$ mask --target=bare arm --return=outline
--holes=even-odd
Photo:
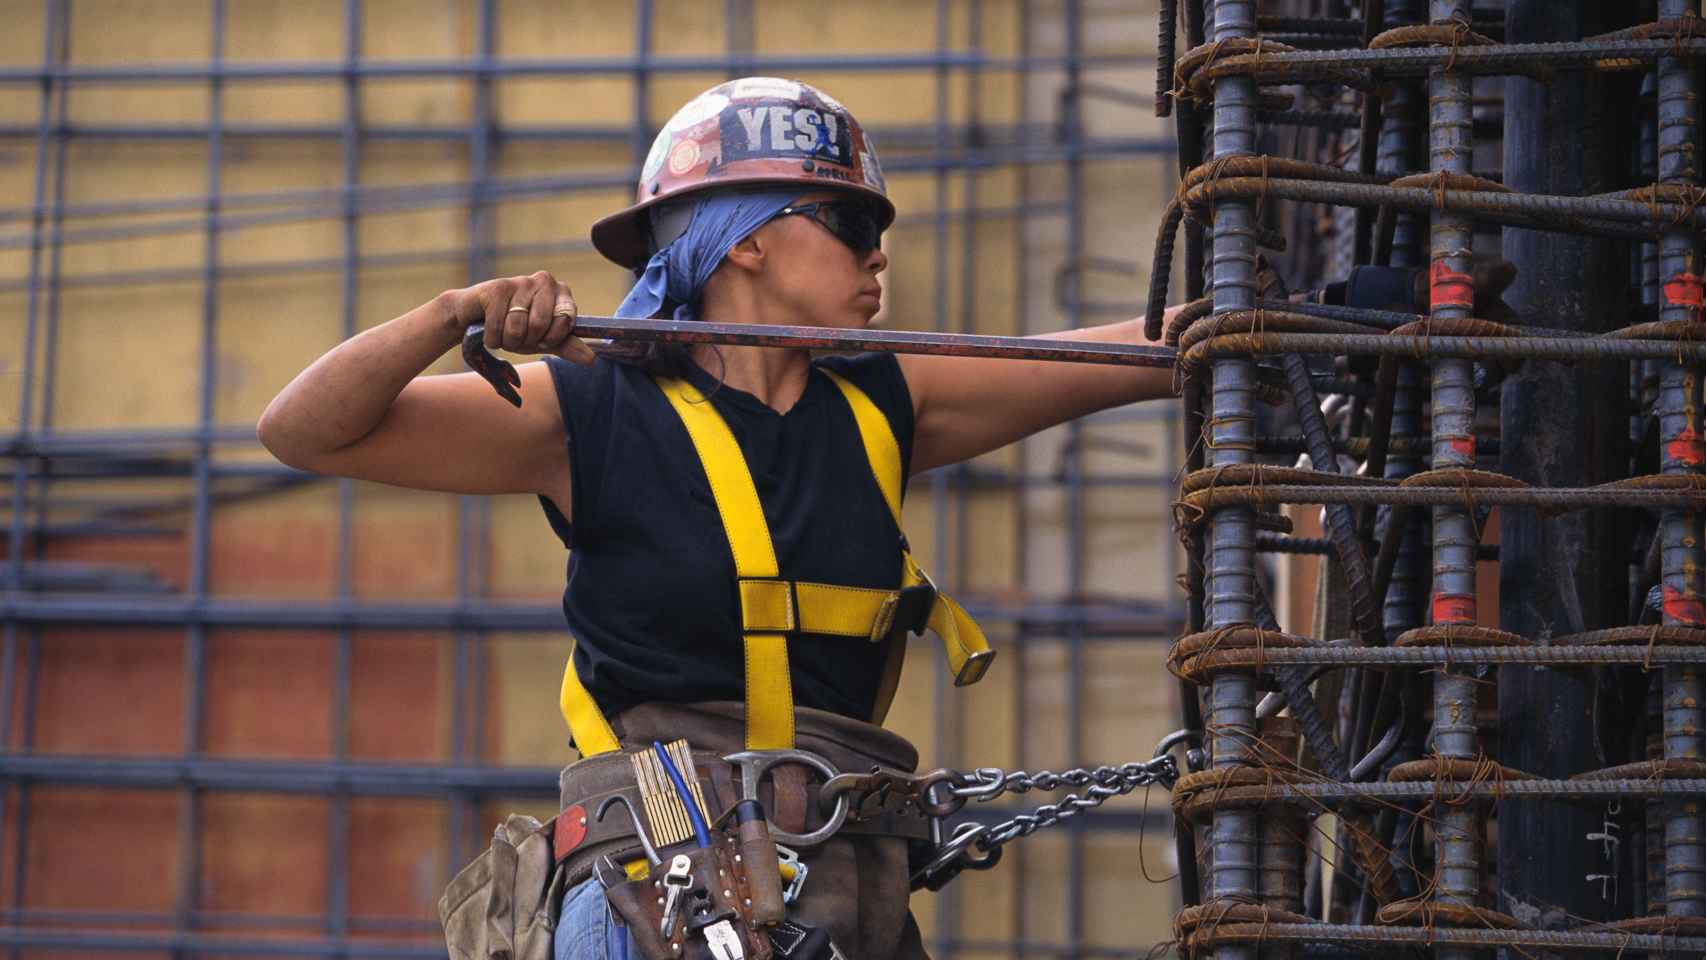
[[[487,323],[486,345],[519,353],[561,353],[585,363],[592,356],[584,344],[572,337],[574,305],[569,290],[542,271],[529,277],[504,278],[445,293],[405,314],[339,344],[303,371],[272,400],[256,426],[259,439],[280,461],[300,469],[421,489],[466,493],[533,493],[549,496],[569,516],[569,468],[561,413],[546,364],[529,363],[518,366],[523,407],[515,409],[474,372],[421,377],[426,367],[461,342],[462,333],[471,322]]]
[[[899,360],[913,399],[916,419],[912,460],[913,474],[963,460],[998,448],[1046,428],[1109,407],[1174,395],[1171,370],[1072,363],[903,354]],[[1045,334],[1040,338],[1147,344],[1142,318],[1107,325]]]

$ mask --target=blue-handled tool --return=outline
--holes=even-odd
[[[711,841],[704,814],[694,796],[689,790],[685,780],[661,742],[654,740],[653,748],[662,768],[669,779],[689,818],[697,844],[701,848],[711,846]]]

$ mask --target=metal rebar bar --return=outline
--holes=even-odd
[[[1057,361],[1165,368],[1174,365],[1174,353],[1166,348],[1123,343],[1107,343],[1035,337],[1013,337],[961,333],[871,329],[853,331],[814,327],[583,316],[576,320],[577,335],[592,338],[793,347]]]
[[[1433,507],[1433,582],[1430,613],[1434,624],[1473,624],[1478,620],[1475,551],[1478,539],[1473,512],[1460,504]],[[1466,359],[1441,359],[1431,365],[1432,457],[1434,468],[1474,467],[1475,402],[1472,363]],[[1429,70],[1429,170],[1467,175],[1473,168],[1473,134],[1472,77],[1462,71],[1439,67]],[[1480,814],[1473,806],[1459,805],[1440,810],[1435,817],[1436,856],[1432,900],[1454,906],[1477,906],[1482,882]],[[1439,320],[1474,315],[1473,223],[1465,216],[1447,212],[1435,213],[1430,228],[1430,315]],[[1441,757],[1470,759],[1480,754],[1475,718],[1477,684],[1474,678],[1448,669],[1434,676],[1432,750]],[[1430,0],[1430,21],[1439,26],[1470,20],[1469,0]],[[1472,960],[1470,951],[1440,949],[1440,960]]]
[[[1658,182],[1693,187],[1697,182],[1698,90],[1692,62],[1669,56],[1658,60]],[[1665,822],[1666,914],[1673,917],[1706,917],[1706,818],[1695,803],[1667,804]],[[1667,362],[1660,368],[1659,405],[1661,468],[1665,474],[1699,474],[1705,461],[1700,432],[1700,367]],[[1706,621],[1701,598],[1701,514],[1669,509],[1660,516],[1665,624],[1698,624]],[[1700,759],[1706,752],[1706,682],[1697,668],[1679,666],[1666,669],[1663,694],[1664,754],[1667,759]],[[1666,295],[1660,309],[1661,320],[1700,320],[1700,281],[1694,232],[1675,228],[1666,230],[1660,237],[1660,270]],[[1660,0],[1660,18],[1676,18],[1699,14],[1699,0]]]
[[[1256,591],[1253,512],[1246,507],[1217,510],[1210,520],[1207,560],[1207,623],[1210,629],[1253,621]],[[1245,199],[1215,204],[1211,269],[1215,314],[1253,307],[1256,297],[1256,226],[1254,206]],[[1214,361],[1208,427],[1213,466],[1252,462],[1255,427],[1255,370],[1246,357]],[[1210,828],[1209,896],[1217,900],[1250,901],[1259,894],[1257,819],[1250,811],[1217,811]],[[1253,676],[1245,672],[1218,675],[1210,687],[1209,736],[1211,764],[1215,770],[1233,770],[1259,762],[1253,750],[1255,693]],[[1255,154],[1256,83],[1242,76],[1217,80],[1211,125],[1214,159]],[[1212,41],[1218,42],[1256,35],[1254,0],[1214,0]],[[1217,951],[1218,960],[1255,960],[1255,949],[1242,945]]]
[[[1665,643],[1620,646],[1567,644],[1539,646],[1485,647],[1416,646],[1396,647],[1360,647],[1346,642],[1314,647],[1265,649],[1261,651],[1224,652],[1215,654],[1215,658],[1237,659],[1273,667],[1295,664],[1347,666],[1464,666],[1512,664],[1564,667],[1591,665],[1628,665],[1652,668],[1674,663],[1706,663],[1706,648]]]

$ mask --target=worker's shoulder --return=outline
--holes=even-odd
[[[599,355],[592,364],[581,365],[554,355],[547,355],[542,358],[550,372],[559,403],[566,413],[576,404],[601,403],[607,401],[627,373],[634,372],[629,366]]]

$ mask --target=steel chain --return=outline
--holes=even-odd
[[[954,797],[985,802],[1007,794],[1025,794],[1032,791],[1053,792],[1067,788],[1082,789],[1083,795],[1073,792],[1055,803],[1043,804],[1030,813],[1022,813],[995,825],[961,824],[951,838],[940,842],[930,862],[913,875],[914,886],[938,890],[965,869],[988,870],[999,861],[1003,845],[1097,807],[1113,797],[1126,795],[1141,787],[1160,784],[1170,789],[1179,777],[1178,763],[1170,753],[1147,761],[1052,772],[1007,771],[993,766],[957,774],[945,787]]]

